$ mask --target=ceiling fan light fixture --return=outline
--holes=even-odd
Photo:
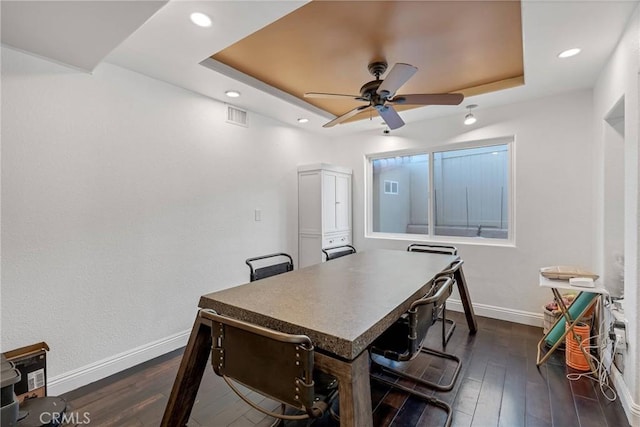
[[[240,97],[240,93],[239,91],[231,90],[227,90],[225,93],[226,96],[232,98],[236,98]]]
[[[572,57],[580,53],[582,49],[578,48],[573,48],[562,51],[557,56],[562,59]]]
[[[190,19],[192,23],[200,27],[204,27],[205,28],[210,27],[212,26],[212,22],[211,18],[207,15],[203,13],[199,12],[195,12],[190,15]]]
[[[477,105],[475,104],[471,104],[466,106],[466,108],[470,111],[465,115],[464,120],[464,124],[467,125],[471,125],[477,122],[477,120],[471,111],[472,109],[477,107]]]

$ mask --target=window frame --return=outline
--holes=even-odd
[[[419,242],[441,243],[515,247],[515,223],[516,219],[515,210],[515,161],[516,139],[515,135],[500,137],[419,147],[400,150],[364,154],[364,173],[365,207],[364,205],[365,238]],[[434,190],[434,153],[467,149],[488,147],[498,145],[507,145],[507,168],[508,226],[506,239],[497,238],[450,236],[434,235],[434,210],[433,198]],[[428,155],[429,173],[428,206],[428,226],[429,234],[373,232],[373,161],[398,156],[421,155]]]

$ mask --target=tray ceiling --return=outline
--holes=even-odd
[[[375,60],[387,60],[390,69],[395,62],[409,63],[419,68],[418,72],[399,90],[398,94],[461,92],[469,96],[522,85],[524,78],[521,6],[519,1],[474,2],[360,1],[313,1],[215,54],[210,58],[303,100],[304,92],[326,92],[358,95],[362,84],[374,79],[367,70],[368,63]],[[347,99],[304,99],[309,103],[337,116],[363,103]],[[353,120],[371,117],[368,113],[357,116]],[[403,106],[399,110],[413,107]]]

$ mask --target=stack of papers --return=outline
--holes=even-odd
[[[570,277],[569,282],[571,286],[582,287],[591,288],[595,287],[595,283],[593,279],[594,278],[584,277],[574,277],[576,278],[571,278]]]

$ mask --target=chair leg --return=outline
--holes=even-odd
[[[452,354],[446,353],[440,351],[422,347],[421,352],[427,354],[446,359],[451,360],[456,362],[456,367],[451,382],[448,384],[440,384],[424,380],[425,379],[408,374],[407,373],[381,364],[372,359],[372,362],[385,371],[393,374],[399,377],[412,380],[417,383],[426,387],[440,391],[450,391],[454,386],[459,374],[461,367],[461,362],[460,358]]]
[[[443,348],[445,348],[453,333],[456,327],[456,323],[454,320],[446,318],[446,303],[444,303],[442,307],[441,317],[436,320],[442,322],[442,344]],[[448,331],[446,331],[446,324],[451,325]]]
[[[282,419],[276,418],[272,424],[271,423],[270,427],[283,427],[284,425],[284,420]],[[286,406],[285,404],[281,404],[281,414],[284,415],[286,410]]]
[[[429,404],[438,407],[442,409],[446,412],[447,416],[444,426],[449,427],[451,426],[452,418],[452,410],[451,406],[447,403],[443,401],[432,396],[429,396],[425,394],[412,389],[377,376],[373,374],[369,374],[371,378],[377,381],[385,384],[393,388],[398,389],[424,400]]]

